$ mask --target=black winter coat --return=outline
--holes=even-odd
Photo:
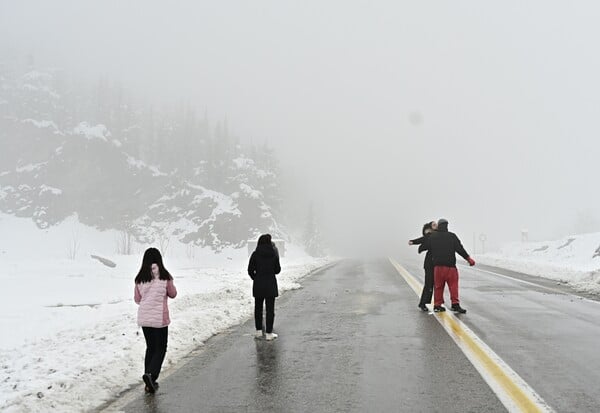
[[[253,296],[262,298],[278,297],[278,288],[276,276],[281,270],[278,252],[272,245],[259,245],[250,258],[248,268],[248,274],[253,280]]]
[[[412,244],[419,245],[418,252],[420,253],[424,251],[427,251],[424,261],[424,269],[433,269],[433,262],[432,258],[431,253],[426,247],[426,242],[432,233],[428,233],[423,236],[417,239],[411,240]]]
[[[442,226],[439,226],[437,231],[434,231],[425,241],[422,246],[425,249],[431,252],[432,261],[434,266],[456,267],[456,252],[466,260],[469,258],[469,254],[467,253],[458,237],[454,233],[450,232]]]

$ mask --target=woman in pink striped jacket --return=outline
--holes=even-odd
[[[142,327],[147,346],[145,356],[145,372],[142,377],[148,393],[154,393],[158,388],[157,381],[166,352],[167,347],[168,327],[170,320],[167,299],[176,297],[177,293],[172,277],[163,264],[162,257],[158,249],[150,248],[145,251],[141,267],[135,279],[134,300],[139,305],[138,312],[138,325]]]

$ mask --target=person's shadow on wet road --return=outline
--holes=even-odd
[[[274,342],[268,342],[264,340],[255,340],[256,354],[256,380],[257,394],[270,397],[274,396],[275,392],[275,388],[278,384],[279,357],[278,352],[278,343]]]

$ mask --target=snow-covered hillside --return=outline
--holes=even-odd
[[[0,212],[31,218],[39,228],[48,228],[77,213],[80,222],[99,229],[116,229],[141,242],[177,241],[218,250],[228,247],[242,247],[248,238],[267,231],[280,238],[287,238],[277,215],[280,200],[277,163],[267,146],[241,145],[229,132],[226,123],[219,123],[213,132],[207,119],[197,119],[189,109],[156,113],[152,108],[136,107],[123,90],[103,83],[94,91],[74,87],[62,71],[29,69],[24,72],[0,66],[0,94],[2,101],[0,108]]]
[[[557,280],[568,284],[581,291],[600,294],[600,233],[591,233],[589,234],[575,235],[552,241],[540,242],[516,243],[508,244],[498,252],[477,256],[477,261],[481,263],[508,269],[528,274]]]
[[[133,280],[141,263],[142,252],[148,245],[134,244],[134,255],[115,255],[121,239],[118,231],[100,231],[80,223],[73,216],[60,224],[41,230],[29,219],[0,214],[0,282],[4,296],[0,302],[0,329],[3,333],[0,342],[0,410],[10,412],[85,411],[96,407],[131,386],[139,383],[143,368],[144,338],[136,324],[137,307],[133,301]],[[174,241],[166,247],[165,265],[173,275],[179,294],[170,304],[172,324],[169,328],[169,346],[164,366],[166,370],[212,335],[249,318],[253,310],[250,280],[246,272],[248,256],[247,249],[224,248],[218,253],[208,248],[194,247]],[[285,256],[281,258],[282,272],[278,278],[281,291],[298,288],[300,278],[328,262],[328,258],[315,260],[293,245],[287,245]],[[96,255],[117,264],[113,269],[90,256]]]

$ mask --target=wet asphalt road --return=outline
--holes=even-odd
[[[286,294],[276,301],[275,331],[281,336],[273,342],[253,339],[254,326],[252,321],[210,339],[200,353],[163,380],[157,395],[139,395],[120,410],[128,412],[453,412],[506,412],[494,394],[433,316],[418,311],[416,296],[387,260],[374,261],[346,261],[303,280],[303,289]]]
[[[461,303],[469,312],[460,318],[507,363],[557,412],[600,412],[600,302],[574,295],[572,290],[549,280],[526,276],[508,271],[482,266],[470,268],[461,266],[459,270]],[[422,274],[419,263],[404,266],[413,274]],[[488,270],[524,280],[518,281],[489,273]]]

